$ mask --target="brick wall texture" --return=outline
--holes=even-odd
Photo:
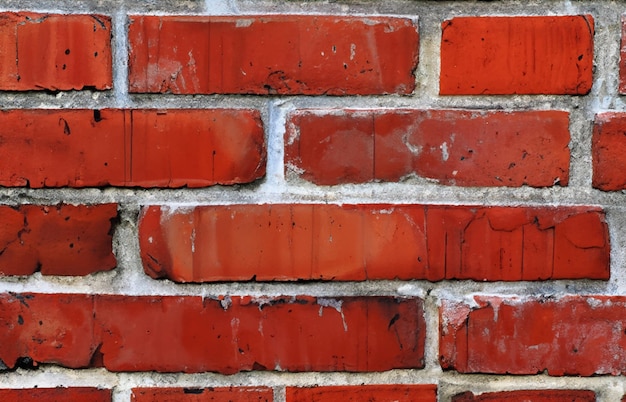
[[[618,2],[593,1],[479,2],[393,0],[388,2],[194,1],[0,1],[0,401],[274,401],[278,402],[333,401],[626,401],[626,130],[626,7]]]

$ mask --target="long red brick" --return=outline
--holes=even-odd
[[[377,402],[393,401],[396,402],[437,402],[437,385],[395,384],[388,384],[386,385],[367,385],[345,386],[320,386],[304,388],[294,387],[286,387],[286,402],[332,402],[337,401],[356,402],[360,401]]]
[[[501,401],[518,402],[526,402],[530,401],[535,402],[592,402],[596,401],[596,397],[595,392],[587,390],[523,390],[519,391],[513,391],[493,392],[476,395],[469,391],[461,394],[456,395],[452,398],[452,402],[497,402]]]
[[[319,110],[300,110],[289,116],[285,138],[285,152],[286,172],[320,185],[330,185],[376,181],[398,181],[411,174],[435,180],[442,184],[462,186],[500,186],[519,187],[523,185],[542,187],[568,184],[570,155],[569,113],[560,111],[526,111],[510,112],[496,111],[384,109],[350,110],[323,109]]]
[[[234,401],[241,402],[273,402],[273,389],[265,387],[227,387],[205,388],[155,388],[133,388],[131,394],[131,402],[230,402]]]
[[[550,375],[557,376],[570,375],[587,376],[607,374],[618,375],[626,372],[626,346],[625,342],[626,298],[609,296],[575,296],[556,297],[529,297],[505,298],[497,296],[475,296],[473,303],[444,301],[440,309],[440,362],[443,369],[467,373],[534,374],[547,370]]]
[[[422,368],[424,363],[425,324],[421,299],[382,297],[348,297],[324,299],[305,296],[252,298],[248,297],[225,297],[221,301],[192,296],[153,296],[26,294],[5,294],[0,297],[0,362],[8,369],[23,365],[53,364],[73,368],[102,366],[111,371],[202,372],[209,371],[231,374],[239,371],[262,370],[289,371],[345,371],[364,372]]]
[[[116,265],[116,260],[112,250],[112,234],[117,214],[117,204],[101,204],[103,205],[84,206],[60,205],[52,206],[22,205],[18,207],[0,206],[0,275],[30,275],[38,271],[45,275],[85,275],[96,272],[112,270]]]
[[[587,94],[592,87],[594,21],[592,15],[572,15],[568,16],[463,17],[455,17],[442,23],[440,85],[440,95],[537,94],[569,94],[576,95]]]
[[[129,31],[130,58],[129,63],[130,93],[154,93],[169,92],[177,94],[296,94],[319,95],[376,94],[390,93],[409,94],[414,90],[419,41],[417,28],[411,20],[406,18],[290,15],[246,16],[131,16]]]
[[[0,16],[0,90],[22,91],[35,90],[68,90],[90,88],[101,90],[112,88],[111,29],[111,21],[109,17],[101,15],[68,15],[2,12]]]
[[[276,205],[228,205],[199,206],[187,209],[152,206],[142,209],[139,225],[140,249],[145,271],[154,278],[163,277],[179,282],[250,280],[264,281],[283,280],[337,280],[424,279],[435,281],[445,279],[502,280],[508,281],[558,279],[608,279],[610,248],[608,231],[602,210],[592,207],[496,207],[401,205],[377,205],[280,204]]]
[[[594,125],[592,140],[592,154],[593,176],[592,183],[594,188],[606,191],[617,191],[626,189],[626,142],[624,134],[626,131],[626,113],[613,112],[596,114]]]
[[[84,387],[78,387],[60,388],[41,388],[19,389],[0,389],[0,399],[4,402],[56,402],[60,401],[73,402],[82,402],[86,401],[93,402],[111,402],[112,398],[112,394],[110,389],[103,389]]]
[[[12,187],[79,187],[102,186],[145,187],[199,187],[221,184],[247,183],[262,177],[265,172],[265,152],[264,135],[259,112],[255,110],[231,109],[124,110],[116,109],[94,110],[36,110],[0,111],[0,185]]]

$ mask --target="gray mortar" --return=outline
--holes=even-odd
[[[274,386],[277,393],[275,401],[284,402],[284,385],[387,383],[434,383],[440,385],[439,399],[447,402],[454,393],[470,390],[477,392],[531,388],[588,389],[596,391],[600,402],[619,401],[626,390],[626,378],[606,376],[592,378],[532,376],[461,375],[454,372],[442,372],[438,364],[438,307],[442,299],[464,300],[477,293],[508,295],[550,295],[581,294],[626,295],[626,204],[623,192],[605,193],[591,188],[591,131],[594,114],[604,111],[626,111],[625,99],[617,94],[621,24],[619,19],[626,8],[616,1],[523,1],[491,2],[463,1],[357,1],[155,0],[0,0],[0,11],[27,11],[67,13],[99,13],[112,16],[115,90],[101,92],[81,91],[56,93],[0,93],[0,108],[210,108],[214,107],[253,108],[261,111],[268,145],[267,178],[251,185],[202,189],[151,190],[137,189],[0,189],[0,204],[119,203],[121,220],[114,235],[114,247],[119,266],[114,271],[82,277],[7,277],[0,279],[0,291],[55,293],[115,293],[133,295],[201,295],[208,298],[223,295],[309,295],[329,297],[360,295],[418,296],[424,298],[427,325],[426,366],[425,370],[395,370],[383,373],[288,373],[266,372],[241,373],[229,376],[213,374],[110,373],[103,369],[73,370],[44,365],[37,371],[20,370],[0,374],[2,388],[54,387],[59,385],[114,387],[114,402],[128,401],[131,388],[138,386],[173,386],[196,387],[242,385]],[[255,203],[302,203],[408,203],[498,205],[598,205],[606,209],[612,245],[611,278],[608,282],[590,280],[504,283],[486,283],[466,281],[381,281],[353,283],[248,283],[184,285],[150,279],[143,272],[138,251],[137,222],[140,206],[154,204],[193,205]],[[290,96],[274,97],[252,96],[130,95],[127,91],[126,30],[127,14],[264,14],[268,13],[400,15],[418,19],[420,38],[420,60],[416,75],[416,90],[413,96],[326,97]],[[570,185],[564,188],[465,188],[440,186],[422,178],[412,177],[401,182],[318,187],[300,180],[286,180],[283,171],[283,139],[285,118],[293,109],[312,108],[454,108],[467,109],[542,110],[553,109],[570,111],[571,153]],[[438,96],[440,25],[443,20],[460,15],[556,15],[592,13],[595,21],[594,83],[591,93],[586,96]]]

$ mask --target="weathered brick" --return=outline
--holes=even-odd
[[[384,297],[348,297],[324,299],[305,296],[252,298],[248,297],[225,297],[221,301],[192,296],[132,296],[110,295],[5,294],[0,297],[0,362],[8,369],[24,365],[55,364],[72,368],[102,366],[111,371],[203,372],[211,371],[229,374],[248,370],[305,371],[349,371],[364,372],[423,367],[425,328],[421,299]]]
[[[78,387],[60,388],[41,388],[19,389],[0,389],[0,399],[4,402],[56,402],[60,401],[73,402],[111,402],[112,398],[110,389],[103,389],[83,387]]]
[[[18,207],[0,206],[0,275],[29,275],[39,271],[44,275],[85,275],[96,272],[112,270],[116,265],[116,260],[112,250],[112,234],[117,216],[117,204],[104,204],[89,206],[58,205],[54,206],[22,205]]]
[[[596,115],[594,123],[594,127],[592,139],[593,182],[593,187],[605,191],[617,191],[626,189],[626,138],[623,133],[626,132],[626,113],[610,112]]]
[[[273,392],[271,388],[261,387],[227,387],[205,388],[158,388],[136,388],[132,389],[131,398],[131,402],[230,402],[234,401],[241,402],[273,402]]]
[[[593,391],[583,390],[520,390],[522,391],[497,392],[493,392],[476,395],[471,392],[467,392],[457,395],[452,398],[452,402],[497,402],[501,401],[518,402],[526,402],[530,401],[535,402],[592,402],[596,401],[596,396]]]
[[[332,402],[337,401],[356,402],[360,401],[377,402],[393,401],[396,402],[437,402],[437,385],[427,385],[387,384],[385,385],[369,385],[337,386],[295,387],[286,387],[286,402]]]
[[[582,296],[575,295],[556,297],[523,297],[475,296],[472,304],[444,300],[440,310],[440,360],[442,368],[467,373],[534,374],[546,371],[553,376],[572,375],[587,376],[607,374],[617,375],[626,372],[626,342],[624,338],[626,314],[626,298],[617,296]]]
[[[289,117],[285,138],[285,153],[286,171],[317,184],[328,185],[376,181],[398,181],[411,174],[436,180],[441,184],[463,186],[501,186],[518,187],[524,185],[539,187],[568,184],[570,155],[569,113],[560,111],[524,111],[512,112],[494,111],[381,109],[351,110],[322,109],[297,111]]]
[[[263,176],[265,172],[265,154],[264,135],[259,112],[255,110],[231,109],[124,110],[116,109],[94,110],[38,110],[0,110],[0,185],[37,188],[54,187],[122,186],[127,187],[199,187],[221,184],[248,183]]]
[[[214,205],[172,210],[167,207],[151,206],[143,209],[139,225],[141,255],[146,273],[156,278],[163,277],[180,282],[248,280],[266,281],[279,280],[358,280],[393,279],[427,279],[433,281],[445,279],[502,280],[510,281],[554,279],[608,279],[610,248],[608,231],[602,210],[592,207],[492,207],[421,205],[374,205],[280,204],[276,205]]]
[[[130,91],[134,93],[148,92],[152,93],[169,92],[179,94],[291,94],[328,95],[397,93],[410,94],[415,86],[414,72],[418,57],[418,29],[410,19],[371,16],[367,17],[291,15],[247,16],[134,16],[130,18],[129,36],[130,48],[129,70]]]
[[[35,90],[65,90],[82,89],[88,87],[100,90],[112,88],[111,29],[111,18],[100,15],[68,15],[2,12],[0,16],[0,90],[22,91]]]
[[[592,87],[594,21],[592,15],[571,15],[573,16],[456,17],[442,23],[440,95],[521,94],[587,94]]]

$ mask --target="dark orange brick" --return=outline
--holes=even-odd
[[[626,340],[624,336],[624,322],[626,318],[626,298],[617,296],[582,296],[574,295],[557,297],[523,297],[475,296],[472,304],[444,300],[440,309],[440,360],[442,368],[463,373],[534,374],[547,370],[549,375],[558,376],[568,375],[587,376],[606,374],[617,375],[626,372]]]
[[[75,402],[110,402],[112,398],[111,390],[107,389],[90,388],[85,387],[60,388],[42,388],[20,389],[0,389],[0,399],[4,402],[56,402],[60,401]]]
[[[463,186],[501,186],[518,187],[524,185],[539,187],[568,184],[570,155],[569,113],[560,111],[535,111],[513,112],[492,111],[372,109],[368,110],[303,110],[295,112],[289,119],[285,136],[285,151],[286,171],[318,184],[325,185],[379,181],[398,181],[412,174],[436,180],[441,184]]]
[[[518,402],[592,402],[596,401],[596,396],[593,391],[583,390],[522,390],[520,391],[498,392],[493,392],[476,395],[471,392],[467,392],[457,395],[452,398],[452,402],[497,402],[501,401]]]
[[[376,402],[394,401],[395,402],[437,402],[437,385],[417,385],[395,384],[389,384],[387,385],[367,385],[345,386],[324,386],[304,388],[292,387],[286,387],[286,402],[332,402],[336,401],[357,402],[361,401]]]
[[[33,90],[65,90],[82,89],[87,87],[102,90],[112,88],[111,29],[111,18],[100,15],[67,15],[0,12],[0,90],[24,91]]]
[[[133,388],[131,395],[131,402],[138,402],[231,402],[235,401],[240,402],[273,402],[273,392],[271,388],[261,387],[218,387],[216,388]]]
[[[418,57],[418,28],[407,18],[291,15],[257,16],[219,16],[134,16],[130,18],[129,36],[130,48],[129,70],[130,91],[134,93],[148,92],[152,93],[169,92],[179,94],[291,94],[328,95],[397,93],[410,94],[415,86],[414,72]]]
[[[277,205],[225,205],[202,206],[181,210],[155,206],[144,208],[139,225],[141,255],[146,273],[156,278],[163,277],[179,282],[250,280],[264,281],[281,280],[334,280],[427,279],[433,281],[446,279],[503,280],[508,281],[558,279],[608,279],[610,250],[608,230],[602,210],[590,207],[533,208],[405,205],[358,205],[281,204]]]
[[[594,21],[591,15],[565,16],[466,17],[456,17],[442,23],[440,94],[445,95],[534,94],[587,94],[592,87]]]
[[[239,371],[262,370],[289,371],[343,371],[364,372],[423,368],[424,362],[425,324],[421,299],[414,298],[372,297],[346,297],[327,299],[304,296],[264,297],[257,299],[246,297],[224,297],[220,301],[192,296],[157,296],[22,294],[0,295],[0,367],[9,368],[54,364],[69,368],[101,367],[114,371],[202,372],[209,371],[231,374]]]
[[[593,182],[593,187],[605,191],[617,191],[626,189],[626,138],[624,134],[626,131],[626,113],[610,112],[596,115],[594,123],[594,127],[592,139]]]
[[[29,275],[39,271],[44,275],[86,275],[94,272],[111,270],[117,265],[112,250],[112,235],[117,214],[117,204],[104,204],[91,206],[77,206],[65,205],[49,206],[23,205],[19,207],[0,206],[0,275]]]
[[[264,135],[259,112],[255,110],[217,109],[137,110],[105,109],[101,110],[22,110],[0,111],[0,185],[15,187],[83,187],[108,185],[130,187],[199,187],[221,184],[248,183],[265,175],[265,152]]]

